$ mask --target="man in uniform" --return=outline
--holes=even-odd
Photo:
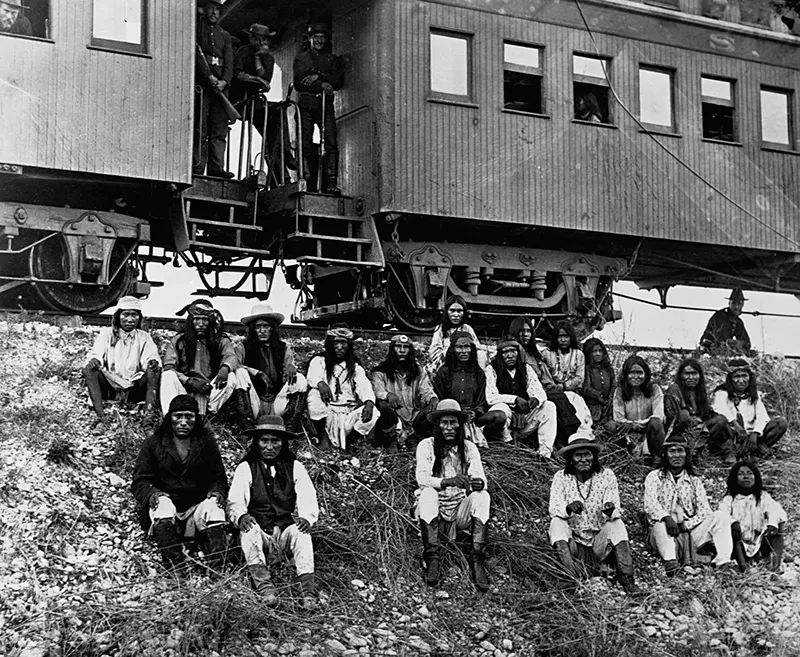
[[[231,178],[233,174],[225,170],[225,155],[228,130],[228,120],[222,98],[227,96],[233,76],[233,49],[230,35],[218,25],[222,0],[198,0],[198,14],[196,38],[196,59],[195,80],[198,90],[195,99],[194,136],[194,153],[193,172],[201,176],[206,169],[209,176]]]
[[[731,291],[728,308],[718,310],[711,317],[700,340],[700,347],[706,351],[715,351],[721,348],[727,348],[738,353],[748,353],[751,349],[751,341],[741,317],[745,298],[742,290],[737,288]]]
[[[342,87],[344,80],[344,74],[340,59],[331,53],[329,30],[325,24],[314,23],[308,27],[309,48],[297,55],[294,61],[293,72],[294,85],[298,92],[304,160],[306,164],[304,169],[307,179],[311,179],[311,166],[313,150],[313,136],[315,124],[320,126],[320,133],[324,135],[325,159],[319,165],[323,180],[316,181],[318,188],[329,194],[338,194],[338,146],[337,131],[334,108],[334,92]]]
[[[0,0],[0,32],[26,36],[32,36],[32,28],[29,20],[21,13],[24,8],[23,4],[16,0]]]

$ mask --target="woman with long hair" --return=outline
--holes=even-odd
[[[480,352],[480,343],[474,330],[467,322],[469,313],[466,301],[461,296],[455,295],[445,299],[444,310],[441,324],[434,330],[428,350],[428,357],[426,369],[432,377],[441,365],[451,344],[451,337],[456,331],[465,332],[471,336],[476,349]],[[479,359],[481,366],[483,366],[483,359]]]
[[[613,413],[612,401],[616,386],[614,370],[605,344],[599,338],[588,338],[583,345],[583,349],[585,360],[585,377],[583,391],[583,396],[591,413],[594,425],[603,425],[612,419]]]
[[[575,392],[580,394],[583,388],[585,372],[585,364],[584,355],[578,343],[576,332],[571,322],[563,320],[556,324],[550,345],[542,351],[542,355],[551,373],[557,390]]]
[[[661,448],[665,439],[663,394],[660,388],[652,379],[651,369],[645,360],[637,355],[631,355],[625,361],[620,372],[618,385],[614,393],[613,402],[613,421],[609,423],[608,428],[616,432],[630,451],[637,455],[650,455],[657,467],[660,463]]]

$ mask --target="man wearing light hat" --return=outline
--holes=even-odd
[[[472,578],[478,591],[485,592],[490,588],[484,566],[487,529],[490,513],[490,496],[487,490],[487,479],[478,449],[474,443],[465,439],[464,426],[469,416],[454,399],[444,399],[438,402],[436,409],[427,415],[434,428],[434,436],[421,441],[417,447],[416,458],[417,502],[416,511],[419,518],[422,536],[426,584],[436,586],[439,580],[440,535],[454,540],[457,529],[470,529],[473,547],[470,556]]]
[[[272,582],[268,565],[277,562],[288,552],[293,557],[306,607],[314,607],[316,603],[316,590],[314,570],[314,553],[310,531],[320,515],[316,491],[306,469],[289,448],[289,443],[296,435],[286,431],[281,417],[265,414],[258,419],[256,427],[245,432],[252,439],[247,452],[235,470],[228,500],[228,515],[231,522],[240,529],[241,546],[254,589],[270,607],[278,602],[277,592]]]
[[[148,332],[141,329],[142,321],[142,305],[140,300],[130,295],[120,298],[112,317],[112,325],[101,329],[87,357],[87,363],[83,371],[91,403],[100,423],[105,424],[108,420],[103,409],[103,399],[115,399],[122,395],[127,402],[145,401],[145,416],[155,411],[155,402],[160,378],[161,360],[156,345]]]
[[[32,27],[30,22],[21,11],[27,7],[17,0],[0,0],[0,32],[19,35],[28,36],[32,36]]]
[[[387,358],[373,369],[371,375],[372,383],[380,416],[376,428],[377,439],[390,454],[398,450],[398,441],[403,441],[412,433],[419,437],[431,436],[432,428],[427,420],[427,412],[434,409],[438,401],[427,373],[419,365],[416,359],[416,352],[413,344],[407,335],[398,334],[391,337]]]
[[[700,340],[700,347],[707,351],[729,350],[738,353],[749,353],[751,349],[751,340],[741,318],[744,303],[746,299],[741,289],[737,288],[731,291],[728,307],[715,312],[709,320]]]
[[[599,445],[590,428],[583,426],[568,439],[568,443],[558,454],[566,460],[566,467],[555,474],[550,488],[549,511],[551,518],[549,538],[562,564],[570,575],[580,577],[583,570],[575,563],[576,559],[584,563],[590,571],[602,571],[609,558],[615,567],[619,583],[628,594],[639,592],[634,580],[633,561],[627,530],[621,518],[621,508],[617,478],[611,469],[603,467],[599,461]]]
[[[297,400],[308,388],[305,377],[297,371],[291,346],[281,339],[278,326],[284,321],[284,315],[273,310],[270,304],[261,301],[254,305],[248,315],[242,317],[241,321],[247,328],[247,336],[243,342],[236,343],[234,347],[240,367],[236,371],[237,381],[242,393],[247,395],[254,420],[264,414],[284,417],[289,409],[291,419],[303,412],[302,400]]]

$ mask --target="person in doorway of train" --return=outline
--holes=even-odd
[[[179,311],[178,315],[187,314],[183,330],[169,341],[164,355],[160,394],[162,410],[167,409],[175,395],[189,393],[198,401],[200,415],[216,414],[225,402],[232,396],[238,385],[235,373],[238,366],[238,360],[231,340],[225,333],[220,313],[207,300],[197,299]]]
[[[440,549],[440,538],[455,539],[458,529],[468,529],[471,534],[472,549],[470,557],[472,578],[477,589],[482,592],[488,591],[489,583],[484,566],[487,529],[490,513],[490,496],[487,490],[487,479],[478,449],[471,441],[465,439],[464,427],[469,418],[455,399],[444,399],[439,401],[435,410],[427,415],[434,428],[434,436],[421,441],[417,446],[415,471],[418,485],[416,511],[421,527],[426,584],[436,587],[439,581]]]
[[[123,398],[128,402],[145,401],[144,415],[149,418],[154,412],[161,371],[161,359],[156,346],[150,334],[142,329],[142,305],[140,300],[130,295],[120,298],[112,317],[112,325],[101,329],[88,356],[83,372],[92,406],[98,418],[98,428],[107,426],[109,419],[103,408],[103,400]]]
[[[368,378],[354,351],[354,336],[349,327],[339,324],[327,331],[323,352],[313,357],[308,366],[307,378],[309,387],[308,400],[308,411],[322,450],[331,448],[331,439],[338,448],[351,450],[359,436],[367,436],[377,423],[380,414],[375,405],[375,394]]]
[[[769,457],[774,447],[787,430],[789,423],[782,417],[770,418],[758,390],[756,376],[748,360],[743,357],[736,357],[728,361],[728,372],[725,382],[715,390],[712,405],[713,410],[725,417],[725,423],[717,426],[712,438],[716,445],[720,445],[723,452],[727,455],[733,452],[740,458]]]
[[[32,36],[32,27],[30,22],[26,16],[22,13],[25,7],[22,3],[15,0],[0,0],[0,33],[6,33],[27,36]]]
[[[510,337],[499,342],[496,356],[485,369],[486,379],[486,398],[489,405],[488,414],[492,418],[483,427],[484,435],[487,440],[512,441],[512,427],[519,441],[526,442],[536,434],[538,440],[538,454],[544,458],[551,458],[556,436],[556,408],[552,401],[548,401],[546,393],[532,367],[525,362],[521,345]]]
[[[211,561],[218,565],[223,559],[226,545],[225,524],[225,503],[228,487],[224,465],[213,434],[206,428],[200,415],[197,401],[189,395],[181,394],[172,399],[160,427],[142,443],[133,473],[132,492],[138,504],[140,524],[156,542],[167,567],[180,565],[184,559],[182,544],[184,538],[195,538]]]
[[[231,36],[218,25],[223,0],[197,0],[199,12],[196,28],[196,51],[195,84],[198,90],[195,97],[193,173],[200,175],[207,171],[208,176],[231,178],[235,175],[225,170],[226,145],[228,134],[228,118],[224,102],[227,98],[234,71],[234,57]]]
[[[657,468],[660,463],[661,448],[665,438],[663,393],[658,385],[653,382],[650,367],[644,359],[637,355],[631,355],[624,361],[619,377],[619,381],[613,397],[613,419],[607,424],[607,428],[616,434],[626,447],[636,455],[652,458]]]
[[[435,408],[438,401],[427,373],[420,366],[416,358],[416,351],[413,344],[407,335],[398,334],[391,337],[386,359],[372,370],[371,378],[380,417],[376,426],[376,438],[388,453],[397,453],[399,441],[403,443],[412,434],[420,438],[432,435],[432,427],[427,420],[427,413]]]
[[[551,517],[549,539],[566,571],[572,576],[580,579],[583,570],[576,561],[583,563],[591,573],[609,569],[608,560],[617,572],[617,580],[626,593],[633,594],[640,592],[634,581],[633,560],[627,530],[621,518],[621,508],[617,478],[611,469],[602,467],[599,460],[599,444],[590,430],[581,428],[558,453],[566,461],[566,467],[555,474],[550,488],[549,511]]]
[[[447,298],[444,305],[444,310],[441,324],[434,330],[428,350],[426,369],[432,377],[439,369],[451,344],[452,335],[457,331],[466,332],[472,337],[473,343],[478,351],[478,361],[481,366],[485,366],[484,354],[480,348],[480,343],[474,330],[467,322],[469,314],[466,302],[462,297],[455,295]]]
[[[586,366],[584,384],[582,394],[591,413],[594,425],[598,427],[604,426],[613,418],[613,397],[616,386],[615,373],[606,347],[602,341],[597,338],[590,338],[583,343],[583,349]]]
[[[319,162],[319,169],[322,174],[322,180],[318,180],[318,188],[326,193],[333,194],[341,193],[338,187],[338,146],[337,127],[334,109],[335,92],[341,89],[344,83],[344,71],[341,59],[331,53],[329,26],[322,23],[314,23],[308,26],[308,48],[297,55],[293,65],[293,74],[294,86],[298,93],[298,103],[300,114],[305,176],[310,179],[314,145],[313,138],[315,125],[319,126],[320,134],[324,136],[324,161]]]
[[[246,405],[251,410],[254,421],[262,415],[277,415],[283,418],[290,430],[295,431],[305,408],[305,393],[308,387],[305,377],[297,371],[291,346],[281,338],[279,327],[284,320],[284,315],[274,311],[268,302],[258,302],[251,309],[250,313],[240,320],[248,328],[244,341],[235,344],[234,348],[239,364],[236,373],[238,388],[234,394],[246,397]]]
[[[571,322],[567,320],[557,322],[549,347],[544,348],[542,355],[552,375],[557,390],[581,394],[583,388],[585,372],[585,364],[584,355],[578,343],[576,332]]]
[[[728,307],[715,312],[709,320],[700,340],[700,346],[704,351],[748,354],[751,350],[751,340],[742,320],[741,316],[746,299],[742,290],[737,288],[731,291]]]
[[[505,417],[499,410],[487,417],[488,404],[486,398],[486,375],[479,363],[473,334],[466,331],[456,331],[449,337],[449,346],[442,365],[437,371],[432,380],[434,391],[438,399],[455,399],[465,413],[464,430],[466,438],[479,446],[485,446],[486,442],[481,428],[486,422],[495,419],[504,421]]]
[[[761,474],[754,462],[742,460],[734,464],[729,473],[727,480],[727,490],[719,505],[719,510],[730,517],[733,543],[733,557],[742,573],[756,560],[765,559],[769,569],[776,572],[780,569],[784,546],[784,526],[788,518],[785,510],[763,487]]]
[[[269,566],[289,555],[293,558],[301,589],[304,608],[314,608],[317,604],[313,545],[310,531],[320,515],[316,491],[306,469],[290,450],[290,441],[298,436],[285,429],[282,418],[273,414],[259,417],[255,427],[244,432],[252,438],[248,450],[235,469],[229,494],[227,510],[230,522],[240,530],[240,543],[253,587],[267,606],[275,606],[278,602],[278,592],[272,582]]]
[[[644,510],[649,522],[649,542],[663,559],[667,576],[674,576],[683,564],[693,564],[697,558],[697,550],[710,543],[717,551],[712,563],[718,567],[731,565],[732,545],[730,516],[721,511],[713,512],[710,506],[702,479],[694,474],[686,441],[680,436],[673,436],[663,443],[662,454],[663,466],[650,472],[644,481]]]

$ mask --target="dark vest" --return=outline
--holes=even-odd
[[[244,365],[258,369],[266,373],[270,378],[269,390],[262,378],[253,378],[252,382],[259,396],[263,397],[270,394],[277,395],[283,383],[284,368],[284,360],[287,349],[286,343],[280,340],[272,354],[274,368],[270,371],[264,356],[261,346],[257,341],[245,340],[244,345],[245,354],[244,359]],[[270,349],[272,345],[267,345],[266,349]]]
[[[261,461],[249,463],[252,476],[251,497],[248,506],[248,512],[265,532],[271,533],[274,527],[278,526],[281,530],[294,523],[292,515],[296,505],[296,494],[293,473],[294,461],[278,461],[275,466],[276,474],[274,478],[270,476],[268,466]]]
[[[529,396],[528,395],[525,377],[527,373],[523,368],[517,368],[515,379],[512,379],[508,371],[504,367],[501,373],[497,373],[497,386],[499,394],[512,394],[527,400]]]

